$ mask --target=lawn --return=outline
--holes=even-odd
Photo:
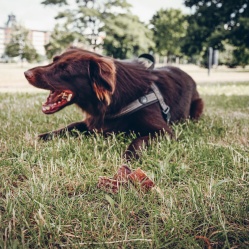
[[[205,114],[197,124],[190,121],[173,126],[177,141],[172,141],[165,137],[158,137],[143,154],[141,160],[131,162],[129,166],[134,169],[140,167],[150,176],[162,191],[162,196],[155,192],[144,193],[132,187],[127,190],[122,188],[117,195],[106,193],[97,188],[98,176],[112,176],[124,162],[122,154],[133,136],[126,137],[122,134],[105,138],[101,135],[58,138],[48,142],[41,142],[36,139],[37,134],[62,127],[71,122],[80,120],[82,115],[76,107],[71,106],[53,115],[47,116],[41,113],[41,104],[46,97],[46,93],[0,93],[0,117],[1,121],[0,140],[0,248],[180,248],[249,248],[249,82],[235,84],[231,83],[202,84],[198,87],[205,101]]]

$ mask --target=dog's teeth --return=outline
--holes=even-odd
[[[45,111],[46,110],[50,110],[50,107],[48,106],[44,106],[41,108]]]
[[[72,94],[69,94],[67,98],[68,103],[71,99],[72,97]]]

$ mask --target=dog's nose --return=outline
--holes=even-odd
[[[28,70],[24,72],[24,74],[26,78],[28,81],[33,80],[31,79],[35,76],[34,75],[30,70]]]

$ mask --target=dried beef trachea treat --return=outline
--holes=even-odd
[[[109,177],[100,176],[99,178],[97,187],[107,192],[116,194],[117,192],[118,194],[119,187],[125,184],[126,182],[115,180],[117,179],[107,178]]]
[[[133,171],[126,165],[122,165],[114,176],[113,178],[103,177],[104,176],[99,177],[98,186],[100,188],[107,192],[117,194],[120,187],[120,186],[129,187],[128,182],[131,182],[135,187],[139,187],[140,189],[144,191],[148,191],[155,187],[155,183],[146,175],[144,171],[143,171],[139,168],[134,171]]]
[[[154,187],[155,185],[155,183],[146,175],[144,171],[143,171],[139,168],[128,175],[129,180],[136,186],[140,186],[142,189],[147,191]]]
[[[114,175],[113,179],[115,179],[119,181],[128,181],[128,175],[132,173],[132,170],[126,165],[122,165],[118,170],[116,174]]]

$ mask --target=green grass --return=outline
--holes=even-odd
[[[112,176],[123,162],[122,154],[132,138],[121,134],[104,139],[102,135],[59,138],[46,142],[41,142],[36,139],[37,134],[62,127],[71,122],[81,120],[81,113],[74,105],[50,116],[42,115],[40,103],[46,98],[46,94],[0,94],[0,117],[1,121],[0,140],[0,248],[84,248],[207,248],[207,244],[195,236],[204,236],[210,241],[212,248],[249,248],[249,242],[249,92],[241,89],[248,89],[249,83],[234,84],[222,84],[198,85],[206,104],[205,114],[198,123],[188,122],[174,126],[177,141],[171,141],[165,137],[160,137],[144,152],[141,160],[132,162],[130,166],[134,169],[141,166],[163,191],[163,198],[154,192],[144,194],[132,188],[128,190],[123,189],[116,195],[107,194],[96,187],[99,175]]]

